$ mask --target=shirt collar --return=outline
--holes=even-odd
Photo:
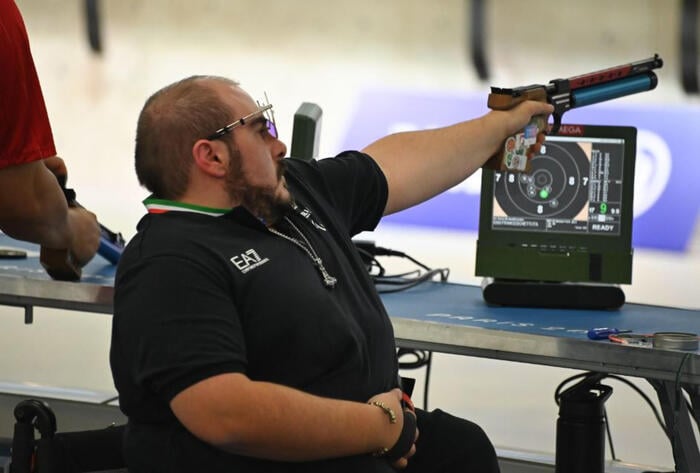
[[[217,217],[219,217],[231,211],[231,209],[223,209],[203,206],[168,200],[166,199],[160,199],[150,196],[142,202],[150,214],[159,214],[174,211],[197,213]]]

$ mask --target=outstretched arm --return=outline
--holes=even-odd
[[[554,108],[545,102],[527,101],[508,111],[492,111],[479,118],[442,128],[393,134],[380,139],[362,150],[375,159],[386,176],[389,192],[385,215],[400,211],[424,201],[461,182],[482,166],[496,151],[506,138],[524,127],[534,115],[550,114]],[[539,143],[544,139],[541,135]]]

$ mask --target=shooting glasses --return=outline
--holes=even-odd
[[[273,105],[268,102],[266,93],[264,104],[257,100],[258,109],[251,113],[217,130],[205,139],[212,140],[218,139],[230,132],[235,128],[252,122],[256,122],[255,118],[259,116],[264,120],[264,126],[268,133],[274,138],[278,138],[278,134],[274,117]]]

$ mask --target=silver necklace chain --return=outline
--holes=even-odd
[[[285,216],[284,219],[297,234],[301,237],[302,241],[281,232],[273,227],[268,227],[268,230],[272,233],[292,243],[302,249],[307,254],[319,271],[323,279],[323,282],[326,287],[333,288],[337,283],[337,279],[329,274],[325,267],[321,258],[316,252],[306,237],[294,223],[289,218]]]

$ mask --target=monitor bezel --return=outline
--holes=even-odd
[[[514,251],[525,242],[530,245],[553,247],[558,246],[585,247],[590,253],[632,253],[632,231],[634,195],[634,178],[636,155],[637,129],[631,126],[570,124],[563,125],[558,135],[574,138],[583,138],[624,139],[622,199],[621,227],[619,235],[597,235],[588,233],[584,234],[551,233],[512,230],[501,228],[496,229],[492,228],[494,193],[494,169],[482,169],[480,201],[480,210],[477,249],[477,261],[479,248],[485,246],[491,249],[501,247]],[[477,267],[477,276],[499,277],[499,274],[487,274],[489,270]]]

